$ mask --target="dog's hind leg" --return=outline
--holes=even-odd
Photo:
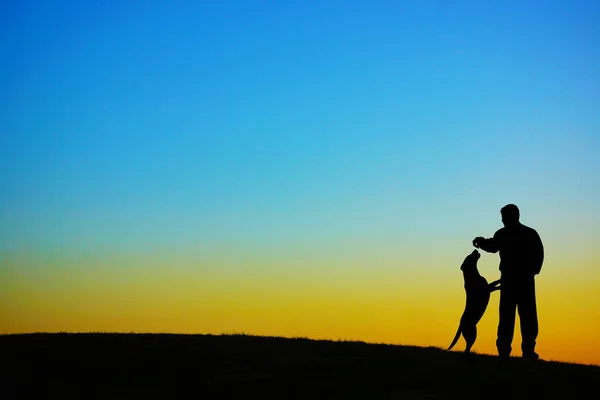
[[[472,347],[475,342],[477,336],[477,332],[476,325],[470,325],[472,326],[467,326],[463,327],[462,332],[463,337],[464,337],[466,342],[466,346],[465,353],[470,353],[470,351]]]

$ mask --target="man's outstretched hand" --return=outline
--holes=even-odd
[[[476,237],[473,241],[472,243],[474,247],[479,248],[480,248],[481,243],[486,239],[482,237]]]

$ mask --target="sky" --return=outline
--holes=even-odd
[[[600,46],[600,3],[593,1],[229,1],[9,1],[0,10],[0,333],[109,331],[116,332],[233,333],[447,347],[455,334],[466,301],[460,266],[476,236],[490,237],[501,227],[500,208],[509,202],[519,205],[522,223],[536,229],[544,242],[546,259],[536,284],[540,330],[537,349],[543,359],[600,364]],[[495,292],[479,327],[474,351],[494,355],[499,293]],[[478,270],[490,281],[499,279],[498,254],[483,253]],[[520,356],[520,334],[517,321],[513,355]],[[452,351],[465,349],[463,338]]]

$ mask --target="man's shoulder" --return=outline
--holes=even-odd
[[[506,228],[504,227],[502,227],[495,232],[494,237],[495,238],[501,237],[501,236],[505,234],[506,230]]]
[[[527,226],[523,224],[521,224],[522,228],[523,229],[528,232],[530,233],[534,233],[537,234],[537,232],[534,228]]]
[[[536,229],[530,227],[522,224],[521,223],[522,227],[524,233],[525,231],[526,236],[533,239],[535,238],[539,238],[540,237]]]

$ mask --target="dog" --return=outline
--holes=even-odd
[[[464,282],[464,286],[466,293],[466,306],[461,318],[457,332],[448,350],[452,349],[459,339],[461,334],[464,338],[466,342],[466,346],[465,353],[469,354],[477,336],[477,331],[476,326],[482,317],[488,305],[491,293],[496,290],[500,289],[501,280],[497,280],[489,284],[485,278],[481,276],[477,268],[477,263],[480,257],[480,253],[475,250],[466,257],[461,266],[463,272]]]

